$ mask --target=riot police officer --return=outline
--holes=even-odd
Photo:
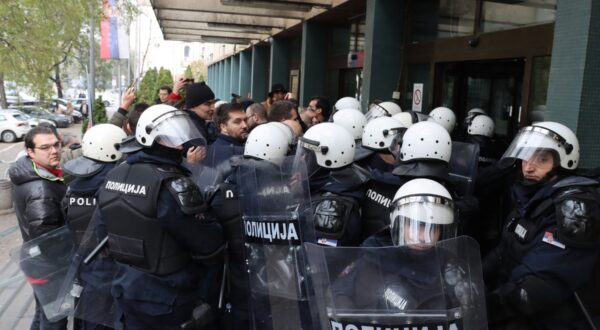
[[[112,124],[100,124],[87,129],[82,142],[82,155],[66,163],[62,170],[76,178],[69,185],[63,203],[66,222],[74,234],[78,246],[81,241],[82,237],[86,230],[97,204],[97,193],[109,171],[113,169],[122,156],[120,149],[120,144],[127,136],[122,129]]]
[[[503,328],[543,328],[547,329],[586,328],[598,320],[600,314],[597,291],[599,280],[598,258],[600,251],[600,197],[597,190],[599,184],[597,180],[576,176],[574,170],[578,168],[580,151],[578,139],[568,127],[556,122],[540,122],[522,129],[502,157],[500,165],[516,163],[521,172],[518,180],[512,187],[512,194],[515,207],[506,222],[501,242],[484,260],[484,275],[488,289],[487,302],[492,327]]]
[[[88,129],[83,137],[82,144],[82,155],[66,163],[63,170],[75,179],[70,183],[63,201],[65,220],[75,239],[75,246],[79,246],[86,236],[85,247],[80,247],[80,251],[84,253],[97,245],[98,241],[93,229],[84,236],[97,205],[97,194],[109,171],[113,169],[118,161],[122,159],[120,144],[127,134],[120,128],[111,124],[99,124]],[[83,287],[83,291],[80,295],[78,310],[75,316],[84,320],[75,327],[100,329],[101,325],[93,324],[96,323],[112,325],[113,315],[108,315],[113,304],[110,294],[110,283],[115,270],[114,262],[97,256],[92,263],[79,265],[79,285]],[[85,322],[89,317],[86,312],[88,308],[95,309],[94,314],[106,314],[97,318],[91,316],[89,322]]]
[[[428,120],[435,122],[439,124],[447,130],[449,134],[452,134],[456,124],[456,116],[453,111],[449,108],[445,107],[435,107],[429,114]]]
[[[296,158],[305,160],[307,164],[307,171],[309,178],[312,205],[318,243],[331,246],[356,246],[362,241],[361,232],[360,202],[364,194],[364,185],[368,178],[368,173],[359,167],[353,165],[355,146],[355,139],[344,127],[331,123],[321,123],[309,128],[303,136],[299,138]]]
[[[387,117],[382,117],[374,119],[367,123],[363,132],[363,144],[362,149],[370,152],[369,154],[362,152],[368,156],[356,162],[370,173],[370,179],[367,184],[362,204],[363,238],[366,238],[382,229],[388,224],[386,220],[389,214],[389,207],[396,190],[406,181],[391,173],[397,162],[393,149],[398,147],[398,143],[401,143],[401,136],[406,130],[403,124],[393,118]]]
[[[427,325],[431,328],[438,328],[426,314],[432,312],[460,307],[462,317],[471,321],[478,316],[471,310],[477,308],[476,285],[472,282],[468,273],[475,270],[468,267],[469,263],[465,256],[459,256],[448,250],[435,248],[436,244],[452,238],[456,235],[452,197],[446,188],[439,183],[429,179],[413,179],[404,184],[397,191],[391,204],[389,215],[389,226],[365,240],[362,246],[368,248],[399,247],[394,249],[361,249],[360,258],[347,266],[333,285],[333,294],[334,308],[364,315],[378,311],[368,320],[374,323],[389,324],[394,321],[383,322],[377,319],[386,313],[414,315],[420,314],[419,319],[407,319],[411,321],[392,325],[402,328],[399,324]],[[452,324],[453,320],[444,320],[439,323]]]
[[[434,180],[444,185],[450,192],[454,200],[456,215],[455,219],[459,232],[463,232],[469,226],[469,222],[478,209],[478,201],[470,195],[459,195],[456,183],[451,181],[449,165],[452,154],[452,143],[450,135],[444,127],[432,121],[425,121],[414,124],[407,129],[402,138],[402,143],[396,157],[400,161],[392,173],[407,181],[416,178],[426,178]]]
[[[191,319],[194,308],[216,300],[208,291],[219,287],[217,278],[212,271],[216,267],[220,268],[218,256],[223,246],[222,230],[220,225],[203,211],[205,207],[199,188],[195,185],[182,165],[181,149],[183,144],[193,139],[197,141],[203,138],[186,113],[168,105],[153,105],[141,114],[136,127],[135,138],[138,144],[135,152],[129,155],[127,160],[109,173],[99,193],[98,202],[99,232],[108,235],[108,249],[118,268],[113,280],[111,292],[123,314],[121,321],[125,329],[172,329]],[[209,315],[194,312],[194,318],[199,324],[208,322]],[[196,311],[208,311],[202,308]]]
[[[227,255],[227,291],[225,295],[225,311],[223,315],[222,325],[224,329],[251,329],[251,319],[249,311],[249,302],[250,290],[248,282],[248,270],[244,245],[244,237],[239,200],[239,188],[237,182],[237,170],[235,163],[230,175],[219,185],[211,204],[211,208],[223,226],[226,239],[228,244]],[[270,122],[255,127],[250,133],[247,139],[244,150],[244,158],[248,160],[254,159],[279,165],[286,155],[290,144],[291,132],[287,127],[280,128],[280,122]]]

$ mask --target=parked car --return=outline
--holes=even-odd
[[[0,110],[0,140],[7,143],[14,143],[17,139],[21,139],[28,133],[31,128],[28,120],[20,111],[12,110]]]
[[[19,110],[32,117],[36,118],[49,120],[54,122],[55,126],[60,128],[64,128],[69,126],[70,122],[69,118],[67,116],[60,114],[56,114],[49,111],[38,106],[11,106],[11,108]]]
[[[72,114],[73,120],[74,123],[78,123],[82,121],[83,117],[83,115],[78,110],[74,110]]]

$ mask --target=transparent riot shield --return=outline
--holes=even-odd
[[[251,301],[249,306],[255,328],[268,329],[295,329],[310,328],[310,315],[307,303],[307,289],[305,277],[305,260],[301,244],[306,241],[315,242],[315,237],[306,170],[303,162],[294,162],[292,157],[276,164],[268,161],[247,159],[238,167],[238,183],[240,187],[240,204],[248,270]]]
[[[479,147],[477,144],[453,141],[452,142],[452,151],[449,163],[449,177],[457,193],[461,196],[472,195],[474,189],[475,181],[477,174],[479,155]]]
[[[118,268],[108,254],[107,245],[108,239],[99,227],[95,215],[91,220],[70,266],[63,289],[75,298],[76,304],[74,312],[74,317],[84,322],[89,326],[96,325],[102,325],[110,327],[114,327],[120,313],[111,293],[112,280]]]
[[[309,243],[304,244],[306,251],[311,289],[310,304],[314,318],[318,320],[318,328],[335,330],[348,329],[485,329],[487,325],[484,291],[478,243],[467,237],[460,237],[428,246],[376,247],[355,247],[331,248]]]
[[[72,314],[74,309],[74,299],[62,289],[64,285],[64,280],[67,275],[70,264],[75,254],[75,248],[74,237],[67,227],[63,226],[27,242],[21,246],[11,251],[11,257],[18,265],[33,289],[36,298],[49,321],[58,321]]]

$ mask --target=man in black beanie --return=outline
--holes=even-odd
[[[212,90],[203,82],[186,85],[185,109],[189,111],[190,116],[195,125],[205,138],[210,145],[215,140],[215,136],[209,136],[206,121],[212,121],[215,110],[215,96]]]

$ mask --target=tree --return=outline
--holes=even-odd
[[[186,73],[186,77],[194,78],[196,82],[204,81],[206,80],[207,74],[207,68],[205,63],[201,60],[197,60],[191,62],[186,69]],[[190,76],[187,75],[188,73],[188,68],[190,72]]]
[[[173,77],[170,70],[161,67],[158,72],[158,74],[155,86],[156,86],[155,93],[155,98],[157,97],[158,89],[163,86],[169,86],[173,89]]]
[[[19,1],[0,1],[0,56],[0,70],[4,75],[4,79],[14,81],[22,85],[26,85],[43,97],[51,91],[49,80],[50,74],[55,81],[60,82],[60,71],[56,68],[64,62],[67,55],[72,49],[72,43],[79,35],[86,12],[88,2],[84,0],[47,0],[43,1],[31,0],[23,0]],[[0,100],[4,106],[6,102],[3,87],[0,87]]]
[[[100,96],[94,100],[92,116],[93,118],[93,125],[104,123],[108,121],[106,113],[106,108],[103,100],[101,96]],[[86,116],[82,123],[82,134],[85,134],[88,124],[89,120]]]
[[[56,87],[59,97],[62,93],[62,69],[72,56],[85,54],[77,51],[87,47],[86,36],[90,28],[99,31],[100,19],[95,20],[95,26],[89,27],[90,7],[95,11],[91,14],[100,18],[103,0],[21,0],[18,1],[0,1],[0,79],[0,102],[0,106],[6,106],[6,99],[3,82],[7,80],[14,81],[21,86],[27,86],[42,99],[52,92],[52,82]],[[127,0],[118,1],[118,10],[129,19],[137,12],[136,5]]]
[[[140,85],[138,93],[138,97],[139,101],[144,103],[153,104],[155,97],[156,99],[155,87],[156,79],[157,81],[158,71],[154,68],[150,68],[144,75],[140,82]]]

